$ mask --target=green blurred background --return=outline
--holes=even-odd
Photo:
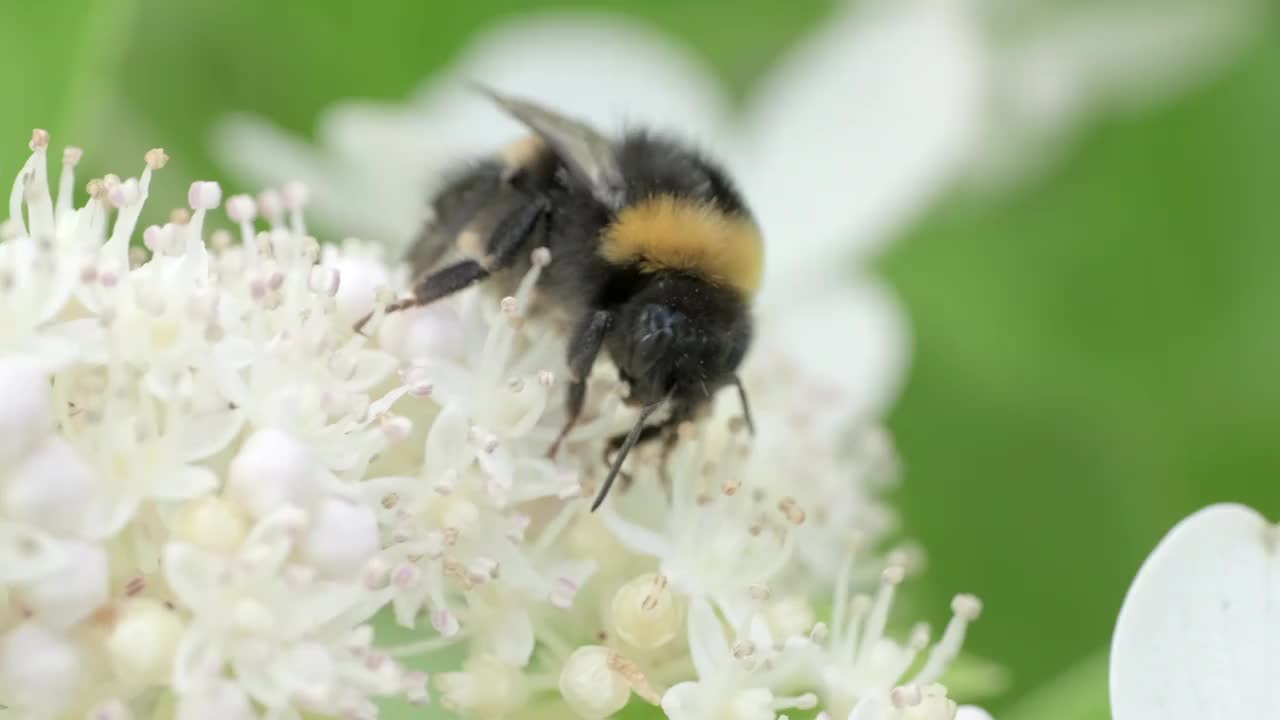
[[[1106,645],[1125,590],[1145,554],[1178,518],[1211,501],[1238,499],[1280,517],[1280,138],[1280,37],[1274,7],[1264,14],[1265,30],[1233,50],[1225,66],[1168,102],[1145,112],[1089,116],[1047,169],[998,192],[962,187],[938,202],[878,263],[907,305],[917,343],[907,386],[890,419],[905,462],[904,482],[894,497],[910,534],[927,548],[931,566],[912,604],[937,617],[957,589],[981,594],[988,608],[967,648],[1009,667],[1009,691],[985,704],[1004,720],[1106,718]],[[1,167],[19,168],[31,126],[86,145],[89,173],[133,167],[144,148],[163,143],[180,178],[226,176],[207,148],[210,125],[226,111],[251,111],[306,137],[320,111],[342,97],[401,99],[479,32],[511,11],[540,7],[605,7],[646,20],[692,46],[740,94],[787,48],[828,14],[833,3],[821,0],[618,0],[594,3],[521,0],[356,5],[333,0],[180,2],[169,0],[0,0]]]

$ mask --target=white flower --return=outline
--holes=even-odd
[[[97,216],[77,214],[71,207],[75,167],[81,156],[79,148],[66,148],[56,204],[49,191],[46,160],[49,136],[44,130],[35,130],[30,143],[33,153],[16,178],[9,202],[9,221],[0,225],[0,353],[20,352],[41,366],[51,369],[59,367],[94,345],[102,332],[92,324],[75,321],[55,322],[72,298],[72,294],[84,271],[84,250],[102,230]],[[24,203],[28,211],[24,222]]]
[[[798,659],[795,646],[781,643],[777,646],[759,645],[747,636],[752,622],[750,616],[745,620],[735,643],[730,647],[722,622],[706,602],[696,602],[690,606],[690,652],[699,679],[675,684],[662,696],[662,708],[671,720],[775,720],[780,710],[814,708],[818,698],[810,693],[792,697],[777,697],[771,689]]]
[[[939,641],[929,649],[930,632],[926,625],[916,625],[906,643],[895,640],[885,635],[896,587],[906,575],[900,566],[890,566],[883,572],[880,586],[874,598],[863,595],[849,596],[848,579],[852,564],[851,557],[837,579],[830,629],[821,624],[813,635],[822,643],[812,645],[810,659],[812,672],[821,677],[823,699],[826,707],[838,716],[848,715],[855,720],[893,720],[910,718],[949,720],[956,709],[937,682],[948,665],[958,656],[967,627],[981,612],[981,603],[973,596],[959,595],[952,602],[953,616]],[[929,647],[927,658],[911,676],[906,672],[916,665],[917,656]]]
[[[435,676],[442,705],[470,718],[525,713],[605,718],[632,701],[661,705],[673,718],[766,718],[831,697],[871,714],[886,697],[894,719],[929,718],[954,707],[934,685],[892,687],[910,650],[886,640],[867,652],[817,644],[818,617],[805,597],[836,583],[842,592],[879,560],[848,567],[821,550],[879,540],[893,519],[874,497],[877,478],[893,465],[889,442],[871,418],[850,448],[842,444],[850,413],[804,410],[827,391],[822,368],[794,362],[776,342],[760,342],[752,377],[759,390],[756,416],[777,438],[753,444],[737,405],[721,404],[705,421],[681,425],[669,459],[655,446],[636,450],[625,470],[632,481],[595,515],[583,499],[604,474],[606,439],[631,424],[619,381],[606,365],[592,380],[583,419],[553,461],[545,453],[564,422],[563,338],[556,323],[531,310],[538,273],[551,259],[541,250],[513,296],[498,301],[475,289],[419,310],[387,317],[382,309],[407,280],[404,268],[379,265],[378,253],[354,240],[326,253],[304,230],[305,187],[228,199],[227,213],[240,232],[205,235],[204,220],[222,199],[216,183],[193,183],[187,210],[142,233],[148,252],[127,251],[161,151],[152,151],[140,179],[97,179],[88,206],[47,211],[42,175],[24,174],[14,195],[27,225],[9,222],[1,248],[33,242],[30,232],[69,224],[73,241],[49,244],[49,267],[81,266],[61,312],[84,324],[86,345],[40,341],[62,316],[20,329],[0,362],[8,402],[0,423],[0,595],[0,703],[39,720],[85,715],[120,720],[172,710],[176,719],[290,720],[312,714],[374,718],[382,696],[429,703],[426,674],[408,671],[398,660],[456,646],[465,662]],[[431,626],[396,648],[375,648],[369,618],[384,609],[405,627]],[[954,654],[970,610],[952,625],[916,680],[932,679]],[[353,331],[351,316],[373,306],[372,338]],[[877,638],[883,624],[856,619],[836,626]],[[344,269],[357,279],[343,296]]]
[[[289,562],[289,557],[308,528],[306,514],[288,506],[260,520],[234,555],[229,556],[176,542],[165,548],[165,577],[181,607],[192,617],[176,649],[173,661],[173,685],[179,692],[197,692],[219,682],[229,665],[238,683],[254,700],[270,708],[296,707],[328,713],[336,708],[355,713],[371,711],[368,695],[395,693],[404,673],[389,657],[366,664],[370,651],[366,644],[343,635],[341,616],[355,607],[361,597],[362,585],[325,580],[308,566]]]
[[[662,527],[653,530],[627,519],[609,502],[602,509],[605,523],[630,550],[656,558],[665,591],[667,582],[689,605],[688,635],[691,648],[698,636],[707,632],[697,624],[715,616],[710,609],[713,604],[726,613],[735,613],[752,592],[760,592],[786,566],[794,551],[793,528],[803,522],[806,514],[788,498],[778,505],[765,504],[763,497],[737,479],[750,461],[739,433],[735,443],[719,453],[709,452],[710,446],[698,437],[692,425],[681,427],[681,440],[670,466],[671,496]],[[654,506],[661,508],[666,502],[634,493],[624,504],[651,512]],[[638,482],[657,486],[656,478],[646,477]]]
[[[1141,567],[1121,609],[1112,644],[1110,678],[1111,703],[1114,720],[1179,720],[1210,717],[1274,717],[1280,709],[1273,659],[1280,656],[1280,622],[1274,614],[1274,603],[1280,596],[1280,529],[1253,509],[1235,504],[1218,504],[1203,509],[1182,520],[1163,539]]]

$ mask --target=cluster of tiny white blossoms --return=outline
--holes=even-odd
[[[910,554],[872,553],[894,522],[874,498],[875,480],[892,471],[892,451],[882,430],[852,428],[820,401],[823,389],[771,357],[763,340],[746,374],[757,408],[757,435],[749,435],[735,403],[721,402],[703,422],[683,425],[669,458],[660,447],[638,450],[626,466],[627,480],[598,514],[588,512],[588,498],[603,478],[605,440],[630,426],[621,383],[604,368],[592,379],[585,416],[554,462],[546,452],[563,421],[563,335],[552,320],[531,315],[538,273],[554,259],[542,250],[509,298],[472,290],[430,306],[385,316],[379,309],[406,286],[407,272],[363,242],[321,245],[305,231],[303,186],[226,199],[230,231],[204,229],[223,199],[216,183],[191,184],[189,206],[135,236],[150,184],[168,158],[152,149],[139,177],[92,179],[83,208],[73,202],[78,149],[66,149],[55,199],[46,171],[49,136],[38,130],[13,188],[0,246],[0,703],[19,718],[216,720],[377,717],[381,697],[437,704],[463,717],[609,717],[629,703],[650,704],[675,720],[772,720],[792,709],[863,720],[950,720],[957,710],[938,681],[980,608],[975,598],[957,597],[952,621],[935,645],[922,625],[901,642],[886,633],[894,589],[903,579]],[[418,668],[445,649],[461,663],[430,678]],[[371,622],[382,611],[404,630],[376,639]],[[371,310],[366,336],[352,329]]]

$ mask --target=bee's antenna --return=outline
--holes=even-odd
[[[755,427],[744,385],[740,377],[734,374],[733,381],[737,387],[744,416],[749,432],[753,435],[755,434]]]
[[[605,480],[590,508],[592,512],[596,511],[603,502],[620,471],[621,467],[627,456],[638,440],[650,415],[669,398],[664,398],[643,407],[640,416],[622,444]]]

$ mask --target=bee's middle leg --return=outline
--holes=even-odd
[[[550,207],[549,201],[543,196],[533,196],[528,203],[520,206],[496,225],[488,243],[485,257],[479,260],[473,259],[462,260],[425,275],[414,285],[412,298],[394,302],[386,307],[386,312],[391,313],[434,302],[461,290],[487,277],[493,272],[509,266],[516,257],[518,252],[537,231]],[[360,320],[354,328],[359,333],[371,317],[371,313]]]

